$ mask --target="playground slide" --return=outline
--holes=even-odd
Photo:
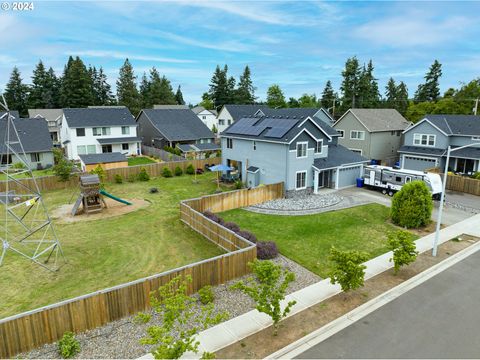
[[[103,190],[98,191],[103,195],[121,203],[128,205],[132,205],[133,204],[125,200],[119,198]]]

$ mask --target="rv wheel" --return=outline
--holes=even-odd
[[[387,190],[386,189],[382,189],[382,194],[386,195],[387,194]]]
[[[394,194],[395,193],[391,190],[390,191],[389,189],[388,194],[391,198]]]

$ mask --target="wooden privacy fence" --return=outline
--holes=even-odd
[[[448,174],[447,177],[447,182],[446,189],[454,191],[462,192],[475,195],[480,196],[480,180],[475,179],[463,176],[456,175],[452,175]],[[443,174],[439,174],[442,176],[443,180]]]

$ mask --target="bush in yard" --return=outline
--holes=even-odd
[[[272,241],[260,241],[256,243],[257,245],[257,259],[263,260],[267,260],[272,259],[278,256],[279,251],[278,250],[276,243]]]
[[[290,311],[292,307],[297,301],[290,301],[282,311],[280,302],[284,300],[288,286],[291,282],[295,280],[295,274],[270,261],[263,261],[255,260],[249,264],[255,277],[248,278],[246,283],[240,281],[233,285],[231,289],[236,289],[241,291],[247,295],[255,301],[257,310],[270,316],[273,321],[274,329],[274,335],[277,335],[279,323]]]
[[[70,332],[65,332],[63,336],[58,343],[58,351],[62,357],[66,359],[74,357],[80,350],[80,343],[75,337],[74,333]]]
[[[472,176],[472,178],[479,180],[480,180],[480,170],[479,172],[475,172]]]
[[[186,168],[185,173],[186,171],[186,174],[190,175],[194,175],[195,173],[195,169],[193,165],[191,164],[189,164]]]
[[[257,239],[255,235],[248,231],[242,230],[236,233],[238,234],[238,235],[253,243],[257,243]]]
[[[389,233],[388,236],[387,246],[393,253],[393,257],[390,261],[393,259],[394,265],[394,272],[397,273],[401,266],[406,265],[412,263],[416,260],[418,253],[416,250],[416,246],[412,236],[409,232],[402,230],[401,231]]]
[[[206,217],[215,222],[221,224],[219,225],[224,225],[225,221],[224,223],[223,219],[212,212],[208,211],[204,211],[203,214]]]
[[[205,305],[213,302],[214,298],[214,294],[211,286],[209,285],[205,285],[207,286],[202,287],[198,292],[200,302]]]
[[[178,165],[176,168],[175,166],[174,172],[175,176],[179,176],[183,175],[183,171]]]
[[[90,173],[98,176],[100,180],[101,187],[102,187],[106,177],[106,173],[103,167],[99,164],[94,168],[94,169],[90,171]]]
[[[137,179],[137,175],[135,174],[129,174],[127,178],[127,181],[132,183],[136,181]]]
[[[203,212],[203,215],[208,218],[211,219],[212,219],[213,216],[217,216],[214,213],[208,210],[207,210]]]
[[[240,227],[234,222],[225,222],[224,225],[226,228],[236,233],[240,231]]]
[[[229,315],[224,312],[218,313],[214,315],[215,309],[213,303],[198,306],[196,298],[187,295],[188,284],[192,281],[191,277],[176,277],[166,284],[160,287],[158,291],[151,293],[151,306],[158,315],[160,320],[160,324],[150,326],[147,330],[147,336],[141,340],[141,344],[152,345],[152,353],[155,359],[179,359],[186,351],[198,352],[199,341],[195,340],[199,332],[226,319]]]
[[[431,221],[431,217],[433,206],[432,196],[426,184],[422,181],[414,181],[404,185],[401,190],[394,195],[391,208],[391,215],[392,221],[396,224],[406,228],[416,228],[427,225]]]
[[[17,163],[12,164],[12,168],[14,169],[23,170],[21,169],[26,169],[26,167],[24,163],[20,162],[15,162]]]
[[[236,180],[235,183],[235,189],[241,189],[245,186],[244,185],[241,180]]]
[[[53,167],[53,171],[57,177],[59,177],[60,181],[64,182],[69,180],[74,166],[73,162],[66,159],[61,149],[54,148],[52,151],[54,155],[55,163]]]
[[[344,292],[362,287],[364,284],[364,278],[366,266],[361,263],[365,262],[368,258],[368,254],[364,252],[354,251],[342,251],[338,250],[333,246],[330,251],[330,259],[333,263],[333,268],[329,275],[332,284],[339,283]]]
[[[139,181],[149,181],[150,179],[150,177],[145,168],[141,168],[140,172],[138,173],[137,177]]]
[[[116,174],[114,177],[114,179],[115,183],[119,184],[123,183],[123,178],[120,174]]]
[[[169,167],[164,167],[162,171],[162,176],[166,178],[172,177],[173,175],[172,176],[172,172]]]

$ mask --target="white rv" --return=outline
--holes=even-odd
[[[425,172],[405,169],[395,169],[391,167],[376,165],[369,165],[364,168],[364,184],[371,187],[381,189],[383,194],[387,194],[392,197],[395,192],[400,190],[404,184],[412,181],[419,180],[424,181],[431,192],[434,199],[439,199],[442,191],[442,182],[439,174]]]

